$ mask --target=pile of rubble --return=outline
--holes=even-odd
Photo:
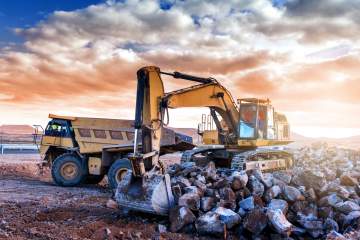
[[[241,238],[245,237],[270,237],[274,238],[290,237],[294,239],[313,238],[346,239],[343,234],[350,234],[360,230],[360,161],[359,156],[354,151],[330,148],[322,144],[295,151],[295,159],[296,165],[293,170],[270,173],[236,171],[225,169],[216,169],[214,163],[210,162],[206,167],[199,167],[192,163],[176,164],[169,167],[168,172],[171,176],[172,187],[177,203],[170,213],[170,230],[174,232],[196,232],[200,235],[226,236],[229,231]]]

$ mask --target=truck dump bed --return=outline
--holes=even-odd
[[[118,119],[90,118],[86,117],[81,117],[59,116],[50,114],[49,117],[55,119],[69,120],[73,129],[76,141],[79,147],[80,153],[101,153],[104,146],[133,146],[134,140],[134,120]],[[169,152],[185,150],[193,148],[191,137],[177,133],[173,130],[165,128],[162,135],[161,145],[165,147],[164,152]]]

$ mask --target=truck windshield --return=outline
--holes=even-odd
[[[66,124],[58,123],[59,122],[50,121],[45,130],[45,135],[48,136],[66,137],[69,137],[70,135],[70,133]]]

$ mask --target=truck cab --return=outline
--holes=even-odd
[[[74,134],[73,130],[71,126],[71,122],[68,120],[56,119],[54,119],[50,121],[49,122],[45,129],[41,144],[44,145],[53,145],[61,147],[74,147]]]

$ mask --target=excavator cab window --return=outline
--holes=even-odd
[[[270,106],[269,106],[267,110],[267,119],[268,119],[267,123],[268,127],[267,132],[267,139],[268,139],[272,140],[276,138],[275,132],[274,115],[274,108]]]
[[[255,138],[256,120],[257,119],[256,115],[257,111],[257,106],[253,104],[245,104],[240,107],[240,117],[239,134],[240,138]]]
[[[258,138],[265,139],[267,138],[267,130],[268,126],[267,117],[267,106],[263,105],[259,105],[258,108],[258,128],[257,130],[258,134]]]
[[[45,134],[46,136],[63,137],[72,137],[71,130],[67,121],[66,120],[62,120],[54,119],[49,122],[45,130]]]
[[[274,132],[272,131],[274,128],[272,109],[269,105],[261,103],[255,102],[254,100],[251,102],[240,102],[240,113],[239,134],[240,138],[251,139],[258,139],[256,138],[263,139],[274,138]]]

